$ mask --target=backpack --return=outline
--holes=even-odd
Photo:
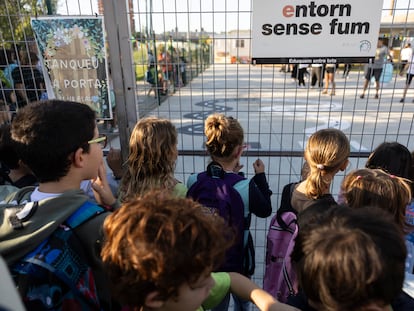
[[[198,174],[197,179],[188,189],[187,196],[193,199],[206,207],[208,212],[222,217],[235,234],[235,243],[227,250],[225,262],[221,266],[218,271],[231,272],[237,272],[246,275],[253,275],[255,266],[253,240],[249,231],[251,215],[250,211],[245,218],[245,205],[241,195],[234,187],[237,183],[244,181],[248,182],[248,180],[242,176],[232,173],[226,173],[218,163],[213,162],[208,165],[207,171]]]
[[[298,233],[297,213],[292,207],[290,202],[292,193],[296,183],[290,183],[283,188],[281,201],[281,205],[276,214],[271,221],[267,237],[265,270],[263,282],[263,289],[272,294],[275,298],[281,302],[286,302],[288,297],[297,293],[298,287],[296,274],[291,264],[290,256],[293,249],[296,237]]]
[[[87,256],[83,248],[82,242],[73,229],[105,211],[102,207],[87,201],[82,205],[46,239],[32,251],[19,260],[9,268],[13,279],[25,305],[28,310],[101,310],[98,298],[93,274],[88,262]],[[8,221],[14,230],[19,230],[25,226],[25,222],[30,221],[30,217],[35,213],[39,202],[30,202],[25,204],[7,207]]]
[[[154,85],[156,83],[155,80],[155,69],[151,68],[149,68],[145,73],[145,78],[146,82],[148,82],[150,84]]]

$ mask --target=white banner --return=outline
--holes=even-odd
[[[383,4],[383,0],[354,0],[340,1],[324,0],[320,1],[288,0],[253,0],[252,47],[252,62],[257,64],[290,63],[335,63],[358,62],[369,62],[375,55],[379,33],[381,16]]]

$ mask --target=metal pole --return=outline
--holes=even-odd
[[[131,40],[130,42],[131,34],[128,15],[127,13],[128,7],[127,0],[103,0],[104,12],[104,19],[107,35],[111,69],[116,103],[116,112],[118,117],[119,133],[122,157],[123,162],[127,159],[128,155],[129,136],[137,121],[138,116],[136,90],[136,84],[132,53]]]

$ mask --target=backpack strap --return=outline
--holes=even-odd
[[[8,195],[7,196],[4,201],[8,203],[12,203],[15,202],[15,204],[20,204],[22,200],[24,200],[27,195],[35,190],[35,187],[33,186],[29,186],[19,189],[19,190]]]
[[[286,212],[291,212],[297,215],[297,211],[292,207],[291,202],[292,194],[297,184],[296,182],[285,185],[282,191],[281,204],[276,214],[277,221],[279,224],[283,229],[283,230],[287,230],[290,224],[288,224],[283,220],[282,215]]]
[[[23,229],[24,227],[23,223],[33,216],[31,215],[33,215],[36,211],[38,207],[38,202],[27,202],[29,203],[14,206],[8,208],[11,212],[9,217],[8,218],[9,223],[14,230]]]
[[[88,201],[87,201],[79,207],[65,222],[69,227],[73,229],[77,227],[88,220],[106,211],[105,210],[104,208],[98,205]]]

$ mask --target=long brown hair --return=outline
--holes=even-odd
[[[337,171],[344,163],[348,159],[350,152],[350,144],[345,134],[340,130],[332,128],[320,130],[312,134],[307,143],[304,156],[309,166],[310,170],[309,174],[306,180],[306,195],[310,198],[317,199],[322,195],[331,182],[331,178],[327,178],[327,174]]]
[[[129,143],[129,156],[127,162],[128,168],[121,182],[120,189],[120,196],[122,202],[142,195],[149,190],[158,188],[172,190],[177,182],[174,177],[175,162],[177,157],[177,132],[175,127],[169,120],[153,117],[147,117],[140,120],[135,126],[132,132]]]

